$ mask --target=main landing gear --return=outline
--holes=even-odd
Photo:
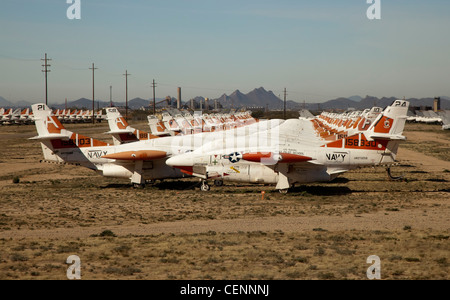
[[[210,190],[210,186],[208,184],[206,180],[203,180],[200,188],[202,190],[200,191],[206,192]]]
[[[218,187],[223,186],[223,180],[217,179],[215,180],[214,181],[214,185]]]
[[[206,180],[202,180],[201,182],[202,182],[200,187],[201,191],[205,192],[210,191],[210,186]],[[223,186],[223,180],[217,179],[215,180],[214,181],[214,186],[220,187]]]
[[[145,183],[133,183],[133,187],[136,189],[144,189],[146,185]]]

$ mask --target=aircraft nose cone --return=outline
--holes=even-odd
[[[177,155],[170,158],[166,160],[166,164],[169,166],[175,167],[180,166],[193,166],[193,161],[191,157],[187,154],[180,154],[182,155]]]

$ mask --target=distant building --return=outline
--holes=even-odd
[[[435,97],[434,101],[433,110],[435,112],[437,112],[441,110],[441,106],[440,97]]]

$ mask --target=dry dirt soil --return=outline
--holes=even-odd
[[[366,261],[371,254],[381,258],[381,279],[449,279],[450,257],[449,253],[450,132],[441,130],[439,125],[407,124],[405,131],[408,141],[400,146],[397,166],[393,167],[393,175],[405,175],[402,181],[390,181],[383,167],[357,169],[347,173],[332,182],[300,185],[284,196],[275,191],[273,186],[238,184],[226,184],[222,187],[213,187],[209,193],[200,192],[197,179],[168,180],[136,190],[126,180],[105,178],[89,170],[77,166],[39,163],[43,159],[39,143],[28,139],[36,135],[34,126],[1,126],[0,134],[0,279],[67,279],[68,257],[75,254],[81,259],[81,279],[358,279],[367,279],[366,271],[372,265]],[[66,128],[109,142],[107,124],[72,124]],[[132,124],[141,129],[148,129],[142,124]]]

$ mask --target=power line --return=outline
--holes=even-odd
[[[94,71],[99,68],[95,68],[94,63],[92,63],[92,67],[90,68],[88,68],[92,70],[92,94],[93,92],[92,101],[92,123],[95,124],[94,112],[95,108],[95,97],[94,90],[95,92],[94,77]]]
[[[112,87],[110,84],[110,107],[113,107],[112,100]]]
[[[126,113],[125,120],[129,121],[128,120],[128,76],[132,74],[129,74],[127,71],[127,69],[124,75],[126,79]]]
[[[45,69],[41,71],[45,73],[45,91],[46,105],[48,105],[48,96],[47,79],[47,75],[50,70],[48,70],[48,66],[49,67],[52,65],[48,64],[49,63],[47,62],[52,60],[47,58],[47,53],[45,53],[45,58],[40,60],[44,61],[44,65],[42,65],[44,68]]]
[[[155,91],[156,83],[154,79],[153,80],[152,84],[153,92],[153,114],[155,114],[156,108],[155,102],[156,104]]]

